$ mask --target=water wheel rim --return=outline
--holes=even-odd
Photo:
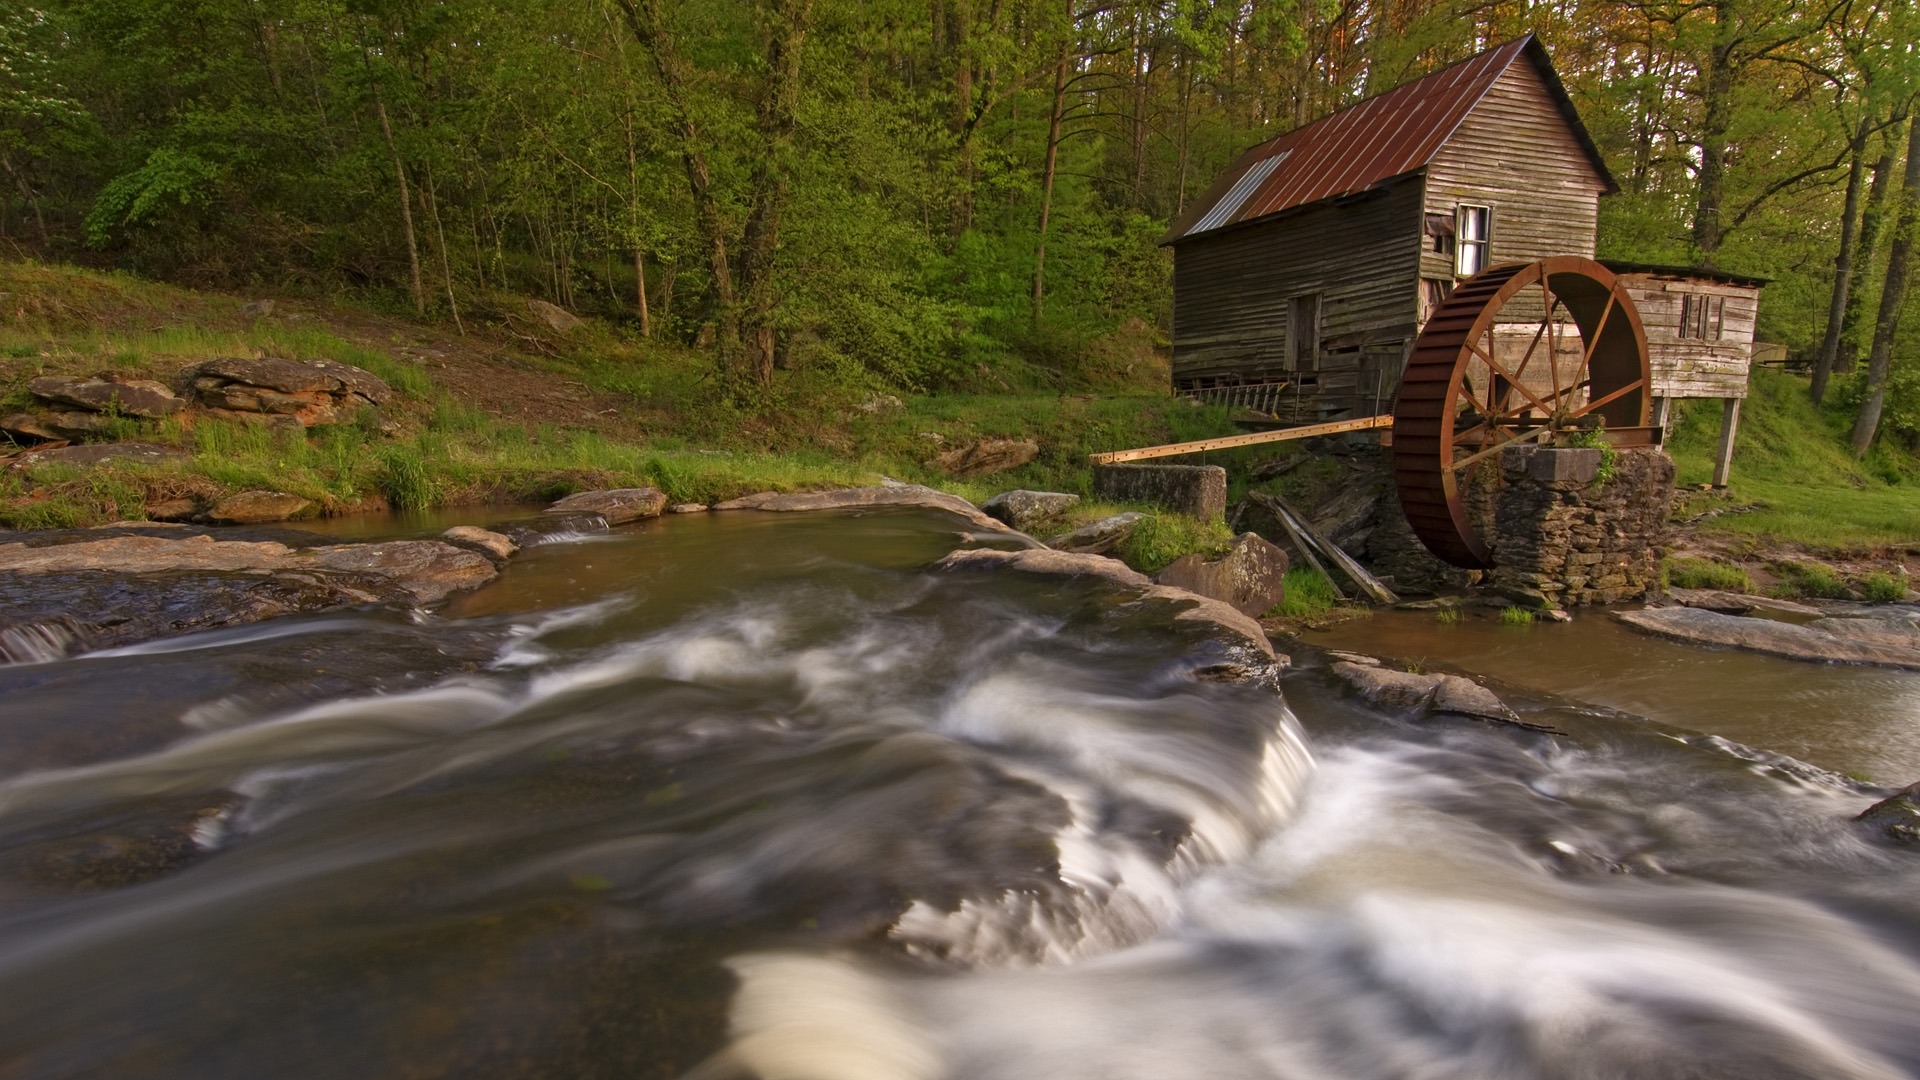
[[[1542,327],[1551,329],[1556,300],[1579,334],[1581,356],[1573,386],[1561,387],[1557,341],[1548,343],[1551,402],[1523,389],[1524,413],[1555,405],[1541,423],[1527,423],[1533,439],[1548,436],[1562,424],[1596,415],[1609,427],[1645,426],[1651,406],[1651,373],[1644,326],[1636,306],[1614,274],[1596,262],[1579,256],[1557,256],[1532,262],[1494,266],[1462,282],[1433,312],[1411,350],[1396,398],[1393,431],[1395,481],[1407,520],[1417,538],[1435,555],[1460,568],[1487,569],[1493,565],[1492,546],[1474,526],[1461,486],[1456,424],[1464,402],[1472,399],[1467,373],[1477,361],[1490,372],[1501,369],[1495,335],[1502,311],[1533,289],[1543,294]],[[1484,459],[1506,442],[1490,430],[1474,454]],[[1488,375],[1493,413],[1506,411],[1491,395],[1499,380]],[[1513,382],[1524,388],[1525,370],[1509,371]],[[1523,418],[1515,414],[1503,430],[1521,427]],[[1585,401],[1572,405],[1579,390],[1586,390]],[[1532,361],[1533,345],[1522,364]]]

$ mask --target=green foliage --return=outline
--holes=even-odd
[[[392,445],[382,448],[378,456],[379,469],[375,484],[393,507],[403,510],[416,510],[431,507],[435,502],[435,484],[426,462],[421,446]]]
[[[1593,480],[1595,486],[1603,485],[1611,481],[1616,475],[1619,457],[1618,451],[1606,440],[1603,428],[1595,428],[1572,432],[1560,437],[1561,445],[1573,447],[1599,449],[1602,460]]]
[[[1332,583],[1322,572],[1309,568],[1291,568],[1285,576],[1283,600],[1274,611],[1281,617],[1292,619],[1312,619],[1332,611],[1341,603]]]
[[[1776,596],[1846,599],[1852,596],[1850,588],[1833,568],[1817,562],[1781,561],[1773,564],[1770,568],[1780,580],[1772,591]]]
[[[1907,581],[1903,577],[1884,571],[1873,571],[1861,576],[1859,585],[1867,600],[1874,602],[1895,602],[1903,600],[1908,590]]]
[[[1148,510],[1118,551],[1122,560],[1135,569],[1148,574],[1157,572],[1181,556],[1194,552],[1211,559],[1226,552],[1231,545],[1234,533],[1221,521],[1204,521],[1181,513]]]
[[[1536,620],[1536,614],[1533,609],[1518,605],[1501,608],[1499,622],[1505,626],[1520,627],[1531,626]]]
[[[1723,590],[1738,593],[1752,593],[1755,587],[1751,576],[1741,567],[1712,559],[1692,557],[1670,557],[1663,563],[1663,572],[1667,585],[1674,588]]]
[[[191,152],[162,148],[154,150],[140,168],[109,181],[101,190],[84,222],[86,241],[94,247],[107,247],[121,229],[154,224],[170,211],[207,205],[213,198],[215,186],[223,176],[220,167]]]
[[[1434,609],[1435,622],[1443,626],[1450,626],[1457,625],[1463,621],[1464,617],[1462,610],[1458,606],[1449,604]]]

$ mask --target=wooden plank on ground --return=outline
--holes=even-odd
[[[1135,449],[1094,454],[1089,457],[1094,464],[1108,464],[1216,450],[1386,427],[1392,425],[1393,417],[1388,414],[1285,429]]]
[[[1326,579],[1336,598],[1343,602],[1347,599],[1346,594],[1340,589],[1335,578],[1319,560],[1313,546],[1299,530],[1289,514],[1272,497],[1259,493],[1250,493],[1249,497],[1267,507],[1287,532],[1293,543],[1316,572]]]
[[[1399,597],[1312,525],[1309,521],[1278,496],[1269,496],[1284,525],[1296,526],[1368,596],[1378,604],[1393,605],[1399,603]]]

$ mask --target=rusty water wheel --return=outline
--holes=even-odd
[[[1461,488],[1462,471],[1513,442],[1549,440],[1556,433],[1603,423],[1610,441],[1625,446],[1657,438],[1648,428],[1651,378],[1645,332],[1637,308],[1609,269],[1580,256],[1555,256],[1535,262],[1492,267],[1461,283],[1432,315],[1416,341],[1398,391],[1392,428],[1396,485],[1407,520],[1422,543],[1438,557],[1461,568],[1491,568],[1491,546],[1471,522]],[[1495,325],[1510,344],[1505,353],[1496,345]],[[1578,333],[1578,360],[1567,334]],[[1528,343],[1515,359],[1518,342]]]

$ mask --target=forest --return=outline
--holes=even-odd
[[[1602,202],[1601,257],[1703,265],[1769,277],[1759,334],[1813,367],[1812,392],[1858,413],[1853,439],[1920,438],[1920,370],[1907,284],[1920,192],[1920,127],[1915,121],[1920,21],[1908,0],[529,0],[40,0],[0,18],[0,254],[122,269],[189,285],[338,294],[458,325],[489,317],[504,295],[534,295],[710,357],[725,393],[751,395],[798,373],[845,383],[910,390],[1017,385],[1050,390],[1101,385],[1115,335],[1165,335],[1172,313],[1165,225],[1247,146],[1527,32],[1541,38],[1622,189]]]

